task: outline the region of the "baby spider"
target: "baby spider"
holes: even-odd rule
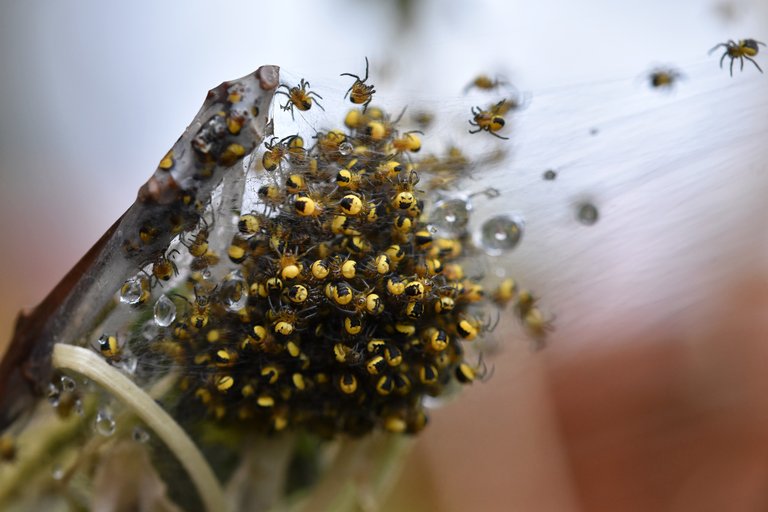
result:
[[[674,86],[676,82],[684,77],[680,72],[673,68],[658,67],[650,71],[649,75],[647,77],[652,88],[657,89],[663,89],[670,90]]]
[[[375,92],[374,85],[366,85],[365,82],[367,81],[369,72],[369,65],[367,57],[365,57],[366,65],[365,77],[361,80],[359,76],[349,73],[343,73],[339,76],[349,76],[357,79],[344,95],[344,99],[349,95],[351,103],[363,105],[363,112],[365,112],[369,104],[372,100],[372,97]]]
[[[708,54],[712,53],[720,47],[726,48],[720,60],[720,65],[721,69],[726,56],[730,58],[730,74],[732,77],[733,71],[734,60],[739,59],[741,63],[741,69],[743,72],[744,63],[744,59],[751,61],[762,74],[762,69],[752,57],[756,56],[759,51],[758,45],[766,46],[765,43],[751,39],[744,39],[737,42],[729,40],[725,43],[721,43],[709,50]]]
[[[312,106],[314,96],[314,102],[320,109],[324,111],[323,107],[317,100],[317,98],[322,99],[322,96],[313,91],[308,90],[310,87],[310,83],[302,78],[299,85],[300,86],[290,87],[286,84],[281,84],[276,92],[276,94],[281,94],[288,97],[288,102],[280,107],[285,111],[290,110],[293,120],[294,116],[294,107],[301,111],[308,111]],[[286,88],[287,92],[278,90],[282,88]]]
[[[498,77],[492,79],[492,78],[485,74],[481,74],[474,78],[463,90],[464,94],[467,94],[471,89],[476,88],[481,90],[490,91],[502,86],[506,86],[510,85],[506,79]]]
[[[293,140],[299,136],[297,135],[290,135],[278,141],[278,137],[273,137],[268,141],[264,141],[265,150],[262,156],[262,163],[265,170],[272,172],[279,167],[282,171],[282,162],[285,157],[289,155],[290,145]]]
[[[479,107],[472,107],[471,112],[473,115],[473,119],[469,120],[469,124],[478,128],[474,130],[469,130],[470,135],[481,131],[485,131],[498,138],[508,140],[509,138],[497,134],[496,132],[503,128],[505,124],[504,118],[498,114],[498,109],[501,109],[506,100],[503,100],[487,110],[483,110]]]

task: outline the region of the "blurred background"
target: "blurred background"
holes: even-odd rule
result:
[[[490,269],[502,269],[536,291],[556,328],[546,349],[536,354],[511,320],[496,332],[503,341],[491,382],[478,384],[434,413],[385,509],[404,510],[765,510],[768,505],[768,417],[763,370],[768,352],[766,253],[768,170],[768,79],[749,63],[731,78],[706,51],[721,41],[750,37],[768,42],[768,3],[743,0],[527,2],[436,0],[287,2],[133,2],[129,4],[30,1],[0,3],[0,283],[0,347],[9,339],[17,310],[37,303],[133,201],[137,190],[198,110],[208,88],[267,64],[280,65],[293,82],[305,76],[322,95],[341,95],[349,84],[338,73],[363,73],[363,56],[370,58],[372,81],[383,94],[413,107],[422,104],[464,120],[470,116],[461,91],[478,73],[505,76],[524,92],[529,105],[516,116],[509,158],[477,180],[477,190],[494,185],[503,199],[476,203],[473,223],[506,211],[526,219],[523,242],[513,251],[489,260]],[[684,75],[674,90],[666,94],[648,87],[647,72],[660,63],[674,65]],[[576,208],[585,202],[596,205],[600,219],[591,226],[577,221]],[[555,181],[541,180],[546,169],[557,170]],[[755,59],[768,69],[767,49]]]

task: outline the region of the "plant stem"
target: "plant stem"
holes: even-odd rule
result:
[[[206,460],[186,433],[150,396],[119,371],[110,365],[90,350],[75,346],[58,343],[53,348],[53,364],[54,368],[71,370],[89,378],[109,391],[146,423],[174,454],[188,473],[197,490],[208,512],[227,511],[223,490]]]

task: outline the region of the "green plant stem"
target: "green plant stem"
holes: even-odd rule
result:
[[[227,511],[223,490],[206,460],[186,433],[151,397],[119,371],[110,365],[90,350],[75,346],[57,343],[53,350],[53,367],[61,369],[66,369],[80,374],[92,380],[110,392],[147,424],[174,454],[188,473],[198,492],[208,512]]]

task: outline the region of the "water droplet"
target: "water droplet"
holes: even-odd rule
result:
[[[230,311],[235,312],[240,310],[246,305],[248,298],[248,285],[238,270],[227,275],[223,281],[220,294],[225,307]]]
[[[111,412],[108,408],[101,408],[97,413],[94,423],[95,430],[99,434],[106,437],[111,436],[115,431],[116,424],[113,416]]]
[[[598,221],[599,217],[599,212],[596,206],[591,203],[582,203],[577,206],[577,211],[576,213],[578,221],[585,225],[593,225]]]
[[[138,366],[138,358],[132,355],[124,355],[120,360],[113,363],[115,367],[121,370],[129,375],[133,375],[135,373]]]
[[[78,398],[75,402],[74,405],[74,410],[76,414],[80,417],[83,417],[85,413],[83,404],[82,400]]]
[[[484,195],[489,199],[494,199],[500,197],[501,193],[499,190],[493,187],[488,187],[479,193]]]
[[[65,391],[70,392],[74,391],[76,387],[76,383],[75,380],[68,376],[62,376],[60,380],[62,389]]]
[[[343,142],[339,145],[338,150],[341,155],[347,156],[351,154],[353,154],[352,153],[354,149],[353,145],[349,142]]]
[[[159,332],[158,326],[153,322],[147,322],[142,326],[141,331],[141,335],[145,340],[150,341],[156,338]]]
[[[149,433],[141,427],[137,426],[132,429],[132,439],[137,442],[141,443],[145,443],[149,441],[150,437]]]
[[[161,327],[167,327],[173,323],[176,317],[176,307],[172,300],[164,294],[159,297],[154,306],[154,320],[157,325]]]
[[[51,475],[54,480],[60,480],[63,478],[65,473],[63,469],[60,464],[54,464],[51,469]]]
[[[550,181],[555,180],[557,176],[557,172],[555,170],[549,169],[544,172],[542,176],[544,180]]]
[[[210,269],[206,268],[207,269],[203,270],[201,276],[202,274],[203,279],[208,280],[210,280],[212,276],[212,273]]]
[[[450,234],[455,235],[462,234],[465,230],[469,220],[469,212],[471,208],[470,204],[466,200],[459,198],[449,198],[436,203],[429,221],[440,230],[446,231]]]
[[[61,392],[59,388],[55,385],[53,383],[49,383],[47,397],[50,404],[54,407],[58,407],[60,399]]]
[[[480,235],[480,245],[482,245],[486,252],[492,255],[498,255],[503,251],[510,250],[516,247],[522,238],[523,230],[523,223],[522,219],[512,217],[508,215],[499,215],[489,219],[481,226]]]
[[[125,281],[120,290],[120,301],[127,304],[134,305],[138,304],[147,298],[146,294],[149,287],[146,277],[140,276],[134,276],[134,277]]]

